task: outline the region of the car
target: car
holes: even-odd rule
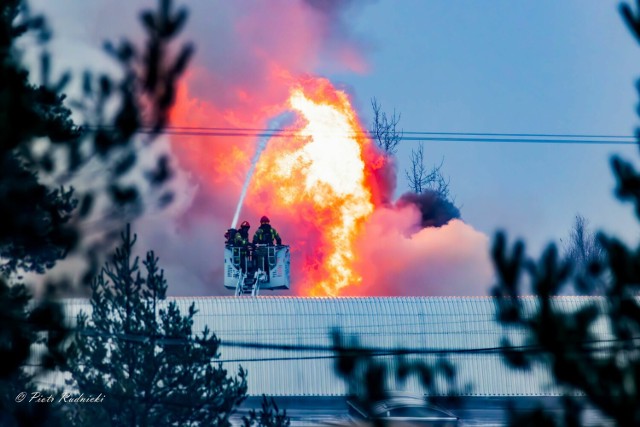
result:
[[[349,419],[355,425],[368,425],[378,421],[384,421],[384,425],[391,426],[419,426],[442,427],[455,427],[459,425],[459,418],[448,411],[428,403],[427,399],[421,395],[397,393],[390,393],[386,399],[371,403],[370,411],[366,411],[366,407],[360,400],[350,398],[347,402]]]

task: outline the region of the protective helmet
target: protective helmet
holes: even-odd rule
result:
[[[250,228],[250,225],[248,221],[243,221],[241,224],[241,228]]]
[[[260,220],[261,225],[263,223],[270,223],[270,221],[268,217],[266,216],[262,216]]]

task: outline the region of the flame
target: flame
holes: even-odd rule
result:
[[[287,129],[293,137],[269,139],[249,186],[240,220],[248,220],[255,228],[258,218],[266,214],[291,250],[291,292],[297,295],[448,295],[483,294],[477,284],[493,282],[487,237],[460,222],[423,230],[424,216],[417,205],[396,206],[392,201],[396,183],[396,166],[392,157],[382,155],[366,136],[346,94],[335,89],[327,80],[307,76],[317,70],[366,71],[366,44],[345,24],[351,2],[326,2],[319,8],[310,1],[257,2],[248,10],[242,2],[216,2],[217,25],[209,26],[218,36],[201,39],[198,43],[207,54],[198,58],[178,87],[170,122],[175,126],[211,129],[171,135],[171,151],[182,182],[175,194],[193,194],[171,226],[154,229],[153,236],[165,236],[156,247],[165,261],[170,261],[183,279],[176,282],[177,293],[229,294],[220,284],[224,272],[222,238],[232,218],[260,140],[254,135],[215,135],[215,129],[262,129],[285,110],[294,109],[299,120]]]
[[[258,200],[269,200],[263,204],[265,208],[287,209],[290,222],[292,215],[302,218],[292,246],[295,255],[306,250],[307,255],[302,268],[304,277],[293,279],[305,287],[304,293],[311,295],[338,295],[342,289],[360,282],[362,278],[354,269],[354,241],[361,232],[363,223],[374,211],[372,182],[368,175],[365,157],[370,143],[345,92],[337,90],[325,79],[313,79],[297,86],[291,92],[288,102],[290,108],[300,115],[299,122],[290,130],[292,137],[271,142],[257,166],[254,190]],[[313,224],[302,224],[305,220]]]

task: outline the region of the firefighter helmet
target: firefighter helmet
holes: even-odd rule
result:
[[[248,221],[243,221],[241,224],[241,228],[250,228],[250,225]]]
[[[270,223],[270,221],[268,217],[266,216],[262,216],[260,220],[260,222],[261,224],[266,223]]]

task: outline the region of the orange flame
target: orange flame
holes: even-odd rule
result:
[[[359,283],[362,277],[354,270],[354,240],[362,230],[362,224],[374,210],[372,182],[368,172],[365,157],[370,150],[370,142],[353,109],[346,93],[336,90],[326,79],[315,79],[293,89],[288,102],[291,109],[299,113],[301,120],[290,130],[294,137],[272,141],[258,163],[252,190],[256,196],[252,204],[259,204],[268,209],[287,209],[289,218],[297,215],[300,226],[295,229],[307,235],[296,235],[292,247],[295,257],[306,244],[307,258],[304,262],[303,271],[304,277],[293,277],[294,282],[300,283],[307,295],[338,295],[343,288]]]
[[[249,13],[234,2],[224,2],[228,20],[220,28],[224,37],[212,38],[214,44],[205,50],[215,54],[192,68],[179,86],[171,116],[172,125],[206,129],[202,131],[171,135],[171,148],[182,177],[190,199],[177,209],[181,213],[175,224],[176,245],[164,245],[167,259],[175,259],[175,264],[211,294],[229,293],[221,285],[223,274],[223,236],[233,216],[257,146],[265,141],[250,134],[228,136],[219,129],[263,129],[268,118],[278,116],[284,109],[293,108],[299,113],[298,123],[290,128],[293,138],[272,138],[261,156],[239,219],[248,221],[255,226],[262,215],[268,215],[286,243],[291,245],[291,292],[300,295],[421,295],[479,294],[478,288],[468,288],[469,284],[493,281],[486,237],[460,221],[438,229],[421,229],[422,215],[414,205],[395,208],[391,202],[397,178],[393,159],[385,156],[366,137],[346,94],[337,90],[326,80],[313,77],[300,81],[299,76],[321,66],[362,69],[361,43],[351,37],[344,38],[342,21],[334,21],[341,6],[326,8],[308,7],[308,2],[261,2]],[[217,40],[227,40],[221,50]]]

